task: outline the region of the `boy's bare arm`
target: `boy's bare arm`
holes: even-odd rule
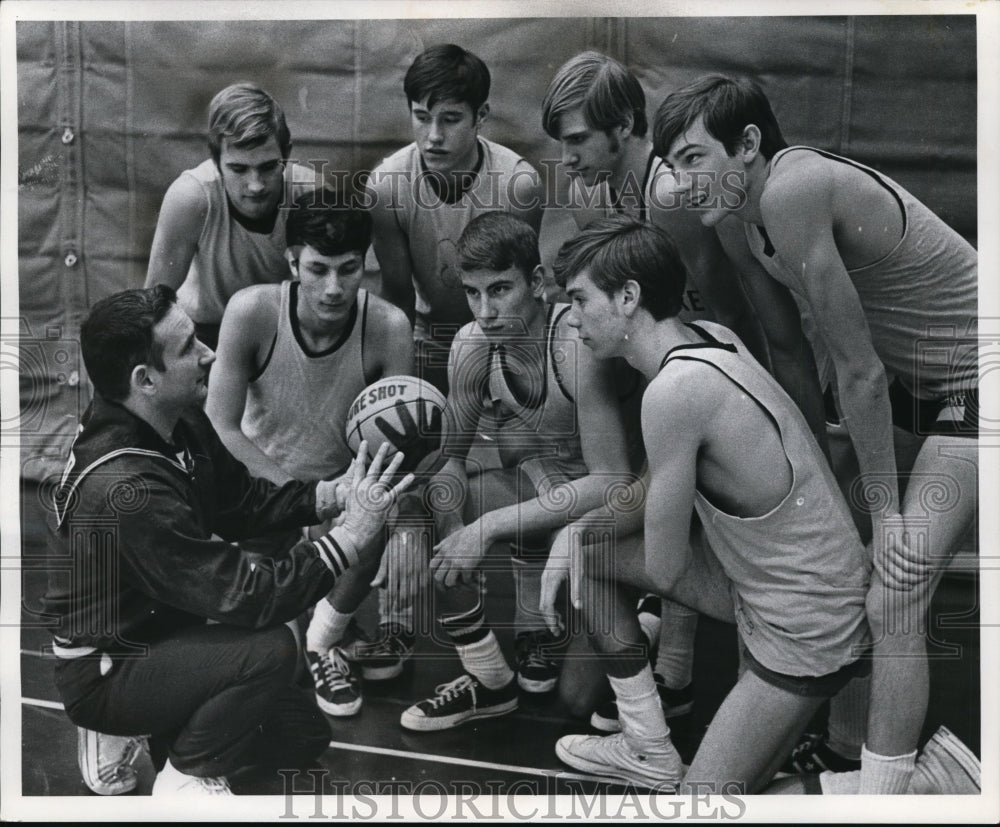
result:
[[[648,454],[649,476],[644,525],[645,566],[647,575],[665,594],[669,593],[690,563],[689,533],[697,479],[697,454],[705,439],[710,413],[703,402],[699,369],[679,362],[668,367],[669,376],[662,374],[650,384],[643,399],[642,426]]]
[[[774,182],[760,203],[764,225],[795,289],[805,300],[834,365],[840,404],[860,468],[867,502],[879,505],[873,512],[876,558],[881,556],[882,521],[898,518],[900,509],[887,378],[884,367],[875,350],[865,311],[837,248],[833,231],[832,182],[813,172],[806,180]]]
[[[388,177],[376,186],[369,184],[368,196],[372,204],[371,211],[373,222],[373,246],[381,272],[381,296],[404,312],[411,326],[414,322],[416,296],[412,280],[412,267],[408,238],[397,222],[397,210],[401,208],[394,201],[390,187],[395,186],[393,177]]]
[[[196,181],[183,175],[171,184],[163,199],[150,251],[150,256],[145,283],[146,288],[161,284],[177,289],[184,281],[196,252],[202,229],[208,213],[208,204]]]
[[[252,475],[265,478],[277,484],[284,484],[293,478],[245,436],[241,427],[250,379],[256,368],[255,360],[258,342],[253,333],[264,335],[275,330],[277,310],[267,299],[274,287],[269,285],[246,288],[234,294],[225,311],[220,329],[219,342],[216,361],[212,367],[206,410],[217,432],[231,454],[243,463]]]

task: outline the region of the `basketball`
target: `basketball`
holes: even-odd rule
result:
[[[414,376],[399,375],[382,379],[365,388],[351,404],[346,425],[346,439],[351,450],[356,452],[362,440],[367,440],[369,457],[374,456],[384,441],[391,444],[389,457],[402,447],[407,451],[406,465],[411,466],[436,447],[440,439],[442,416],[446,399],[438,389],[426,381]],[[421,456],[410,456],[415,450],[419,451]]]

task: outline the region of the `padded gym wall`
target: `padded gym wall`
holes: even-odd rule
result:
[[[208,157],[205,135],[206,106],[214,93],[235,80],[256,80],[283,104],[294,139],[293,158],[348,172],[367,169],[411,138],[401,80],[412,58],[429,45],[455,41],[483,57],[493,73],[492,110],[483,134],[523,153],[545,176],[557,176],[558,145],[541,130],[539,103],[554,72],[567,58],[588,47],[607,52],[633,68],[646,88],[650,116],[669,89],[702,73],[717,70],[754,74],[766,85],[787,139],[847,154],[894,176],[975,244],[976,220],[976,22],[973,16],[900,17],[668,18],[182,22],[22,22],[17,24],[19,175],[18,189],[22,436],[25,476],[37,480],[57,472],[90,393],[75,344],[79,324],[91,303],[117,290],[142,284],[161,197],[176,174]]]

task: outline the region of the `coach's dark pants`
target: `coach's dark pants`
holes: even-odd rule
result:
[[[102,676],[99,656],[57,662],[54,677],[71,721],[80,726],[115,735],[150,734],[154,764],[167,757],[180,772],[201,777],[233,776],[259,769],[298,768],[311,765],[329,744],[329,726],[308,695],[291,685],[298,652],[292,634],[286,626],[254,631],[223,625],[207,625],[180,630],[173,636],[150,645],[146,656],[113,658],[111,671]]]

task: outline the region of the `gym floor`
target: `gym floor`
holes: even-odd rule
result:
[[[416,785],[435,782],[454,795],[465,789],[532,795],[621,790],[621,786],[570,771],[555,757],[554,744],[563,733],[592,732],[586,720],[573,719],[554,692],[544,696],[521,693],[519,709],[512,714],[438,733],[412,733],[399,726],[400,713],[413,702],[431,695],[436,686],[461,674],[457,657],[429,638],[418,641],[414,656],[397,679],[364,685],[364,705],[357,717],[329,719],[331,744],[320,762],[329,770],[326,784],[402,784],[401,792],[411,792]],[[22,535],[23,587],[21,647],[22,793],[26,796],[92,796],[82,781],[76,763],[76,729],[64,714],[52,681],[52,656],[44,653],[51,639],[38,612],[45,583],[46,546],[39,486],[25,482],[22,488]],[[930,707],[923,735],[925,740],[942,723],[980,754],[980,659],[978,583],[972,554],[963,554],[945,577],[933,604],[929,625],[931,681]],[[734,627],[705,618],[699,624],[695,666],[695,707],[691,714],[673,722],[674,738],[684,759],[689,761],[712,716],[734,680],[737,661]],[[499,573],[490,576],[489,614],[498,620],[512,617],[513,589],[510,577]],[[130,795],[148,795],[154,776],[150,763],[139,763],[140,786]],[[497,630],[505,652],[512,653],[512,632]],[[370,629],[374,622],[374,608],[365,604],[362,620]],[[305,777],[301,791],[311,793],[313,781]],[[283,794],[282,786],[260,792]]]

